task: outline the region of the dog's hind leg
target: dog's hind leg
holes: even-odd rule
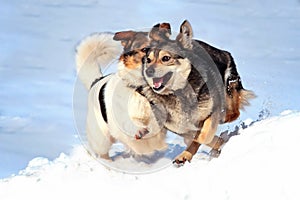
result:
[[[114,140],[113,138],[106,138],[103,134],[99,132],[96,136],[89,133],[87,134],[88,144],[89,142],[88,150],[91,154],[92,155],[98,158],[109,159],[110,159],[109,155],[109,151]]]
[[[111,135],[108,127],[100,112],[100,109],[92,109],[90,105],[87,115],[86,132],[86,133],[88,144],[88,150],[93,156],[102,158],[109,159],[108,153],[112,144],[115,142],[113,137]]]

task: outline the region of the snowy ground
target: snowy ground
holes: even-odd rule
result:
[[[76,196],[75,190],[83,197],[95,194],[101,186],[105,195],[110,194],[114,197],[121,197],[138,192],[136,198],[154,197],[158,194],[168,197],[184,198],[195,197],[198,193],[213,199],[249,199],[257,195],[275,195],[268,198],[261,196],[254,199],[299,199],[299,194],[296,190],[298,175],[295,168],[299,168],[296,142],[299,138],[296,133],[299,129],[299,112],[284,117],[279,114],[285,110],[300,111],[299,79],[300,45],[300,2],[295,0],[287,1],[234,1],[230,0],[210,1],[127,1],[110,1],[90,0],[84,1],[62,0],[3,0],[0,7],[0,156],[0,178],[7,178],[25,168],[30,160],[34,159],[20,176],[2,180],[0,187],[0,199],[17,199],[30,194],[36,197],[54,197],[64,190],[64,196]],[[246,88],[254,90],[258,96],[236,122],[237,124],[249,118],[253,120],[268,118],[242,131],[240,136],[235,137],[226,145],[221,157],[208,162],[195,158],[192,164],[180,169],[168,168],[158,173],[142,176],[125,175],[114,172],[109,173],[98,163],[88,157],[80,146],[73,117],[72,102],[73,89],[76,77],[74,67],[74,48],[79,40],[93,32],[112,31],[147,28],[159,22],[166,21],[171,23],[174,31],[178,31],[178,27],[185,18],[193,25],[195,37],[232,52]],[[235,124],[222,126],[222,130],[233,128]],[[156,180],[161,187],[152,187]],[[89,184],[90,189],[85,186],[90,182],[96,184]],[[199,176],[199,182],[193,178]],[[280,132],[281,128],[289,130]],[[115,192],[116,187],[121,193]]]
[[[298,143],[300,136],[296,130],[300,129],[300,112],[286,111],[279,116],[274,117],[255,123],[248,128],[240,131],[240,135],[232,137],[224,148],[219,158],[209,161],[201,160],[195,157],[191,164],[187,163],[183,168],[169,167],[153,174],[135,175],[122,174],[105,168],[97,161],[91,158],[81,146],[75,148],[73,153],[69,156],[62,154],[53,161],[39,157],[32,160],[27,167],[16,176],[0,181],[0,199],[8,200],[13,199],[96,199],[193,199],[238,200],[269,199],[276,200],[300,198],[299,185],[300,176],[299,172],[300,164],[299,160]]]

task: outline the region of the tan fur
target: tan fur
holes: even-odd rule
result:
[[[138,72],[141,72],[141,61],[143,57],[144,55],[145,57],[145,53],[144,53],[140,50],[135,50],[136,52],[134,56],[125,56],[124,54],[120,57],[120,61],[124,63],[124,64],[127,68],[132,70],[136,69],[140,71]]]
[[[157,93],[162,94],[167,94],[171,93],[176,90],[181,89],[185,87],[187,83],[187,79],[190,73],[191,69],[191,65],[188,59],[175,59],[174,56],[167,51],[163,50],[162,49],[157,57],[156,57],[152,51],[149,55],[148,58],[151,62],[148,63],[148,66],[150,66],[154,67],[155,71],[155,73],[154,77],[162,77],[168,73],[169,72],[173,72],[173,74],[169,81],[165,84],[165,88],[159,91],[157,91]],[[150,86],[153,87],[153,84],[152,77],[145,76],[145,78]],[[164,56],[170,57],[170,61],[163,61]]]
[[[239,92],[235,89],[234,88],[231,92],[231,95],[226,94],[226,113],[225,122],[231,122],[235,120],[239,117],[240,113],[239,108],[240,110],[241,103],[241,99],[240,92]]]
[[[182,153],[175,158],[175,162],[178,164],[183,163],[187,161],[190,162],[192,160],[193,156],[193,154],[186,150],[185,149]]]
[[[195,138],[196,141],[201,144],[208,144],[213,140],[215,133],[215,132],[217,128],[218,124],[215,120],[217,119],[212,119],[212,117],[208,117],[204,122],[199,135],[197,138]]]
[[[220,137],[216,136],[215,135],[216,130],[218,125],[217,116],[216,112],[213,116],[208,117],[205,121],[200,123],[202,124],[203,122],[203,125],[201,129],[196,135],[193,141],[188,148],[184,151],[178,156],[176,157],[175,162],[178,163],[183,163],[186,161],[191,161],[193,156],[197,151],[198,147],[199,149],[200,144],[205,144],[211,147],[212,149],[219,150],[221,146],[222,146],[224,142]]]
[[[205,144],[215,150],[220,150],[222,145],[224,144],[224,140],[221,138],[217,136],[214,136],[213,140],[208,144]]]
[[[250,105],[249,100],[255,98],[255,94],[251,91],[243,89],[239,91],[235,90],[237,89],[232,89],[231,91],[231,95],[226,94],[226,112],[225,123],[231,122],[235,120],[239,117],[241,108],[242,109],[244,109],[244,106],[246,106]]]
[[[249,100],[256,98],[256,96],[254,92],[252,91],[243,89],[243,90],[240,91],[240,103],[239,107],[240,109],[244,109],[244,106],[249,106],[250,104]]]

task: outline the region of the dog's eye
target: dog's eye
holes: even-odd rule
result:
[[[132,50],[133,51],[129,51],[123,54],[125,58],[128,57],[133,56],[138,53],[136,51]]]
[[[145,48],[147,47],[143,48],[140,50],[144,53],[147,53],[149,49],[150,48]]]
[[[163,56],[162,59],[163,62],[167,62],[172,58],[169,56]]]
[[[148,56],[147,61],[147,63],[151,63],[151,60]]]

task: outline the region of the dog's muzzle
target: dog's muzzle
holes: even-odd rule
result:
[[[157,91],[158,91],[164,88],[169,80],[170,80],[173,74],[173,72],[169,72],[163,76],[158,78],[154,78],[152,79],[153,81],[153,89]]]

